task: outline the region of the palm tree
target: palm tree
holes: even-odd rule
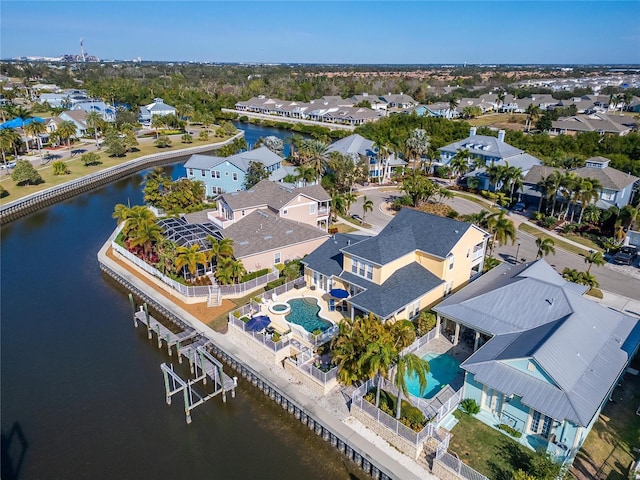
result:
[[[486,174],[488,175],[490,183],[494,186],[494,190],[499,190],[503,185],[504,180],[508,166],[509,165],[498,165],[493,163],[486,168]]]
[[[427,387],[427,375],[430,371],[430,366],[427,361],[414,354],[410,354],[399,356],[396,367],[396,373],[394,379],[394,383],[398,390],[397,406],[396,415],[396,419],[400,419],[401,411],[402,394],[408,398],[409,394],[407,386],[407,377],[412,376],[417,377],[421,396]]]
[[[156,217],[149,209],[144,206],[138,206],[128,207],[122,204],[115,205],[115,208],[112,217],[118,220],[118,224],[125,222],[122,231],[126,241],[127,240],[134,238],[137,234],[138,229],[144,228],[144,226],[150,223],[155,224]]]
[[[0,149],[2,152],[3,162],[6,163],[6,151],[13,149],[16,157],[17,157],[17,149],[21,142],[21,138],[19,134],[13,129],[8,128],[6,129],[0,129]]]
[[[371,212],[372,210],[373,212],[373,201],[370,199],[365,195],[364,197],[363,195],[363,207],[362,205],[363,211],[363,224],[365,221],[365,219],[367,211]]]
[[[101,115],[97,111],[93,110],[87,114],[86,119],[86,125],[94,129],[94,138],[97,144],[98,137],[98,133],[99,127],[102,123],[104,121]]]
[[[424,154],[428,153],[430,144],[429,137],[424,129],[414,129],[405,143],[408,152],[414,161],[414,170]]]
[[[388,378],[389,369],[392,365],[396,355],[395,351],[390,344],[382,339],[376,341],[368,344],[366,350],[357,362],[365,375],[371,379],[378,377],[376,389],[376,407],[379,407],[380,395],[383,379]]]
[[[505,185],[509,186],[510,199],[513,203],[513,197],[516,187],[520,189],[523,185],[523,173],[521,168],[513,166],[509,166],[508,162],[504,162],[506,163],[504,171],[504,179]]]
[[[320,140],[310,139],[303,141],[299,152],[305,160],[306,164],[313,167],[317,178],[321,177],[325,169],[328,156],[328,145]]]
[[[208,235],[206,239],[209,243],[211,245],[211,249],[206,252],[208,257],[207,261],[211,263],[215,261],[217,263],[221,262],[224,259],[233,257],[234,252],[233,245],[233,240],[230,238],[224,238],[219,240],[212,235]]]
[[[148,259],[154,243],[162,242],[163,236],[161,227],[155,223],[151,222],[146,222],[137,228],[134,236],[130,240],[130,244],[132,247],[141,246],[143,247],[144,257]]]
[[[39,135],[46,132],[46,128],[43,122],[32,121],[23,127],[23,129],[28,136],[35,139],[39,154],[41,154],[42,141]]]
[[[618,219],[625,230],[627,230],[636,224],[640,219],[640,208],[631,205],[627,205],[621,209],[618,216]]]
[[[503,106],[506,95],[506,92],[502,90],[499,90],[497,93],[497,97],[498,111],[500,112],[501,107]]]
[[[151,123],[152,127],[156,129],[156,139],[159,139],[159,130],[164,129],[166,126],[166,122],[163,115],[153,115]]]
[[[296,174],[296,179],[303,182],[304,186],[306,186],[310,183],[316,180],[316,170],[312,166],[308,165],[301,165],[295,168]]]
[[[581,192],[579,195],[579,199],[581,206],[578,223],[582,223],[583,214],[588,207],[591,202],[599,200],[599,193],[602,189],[600,182],[596,179],[588,178],[581,182]]]
[[[353,321],[347,317],[338,324],[339,334],[332,339],[331,344],[332,360],[338,369],[338,379],[343,383],[348,386],[361,378],[358,363],[361,353],[360,348],[360,344],[358,336],[359,332],[355,328],[355,323],[362,321],[358,318]]]
[[[337,214],[345,215],[346,211],[346,201],[343,195],[336,193],[332,194],[331,206],[332,216],[334,219],[337,218]]]
[[[555,216],[555,209],[557,198],[557,194],[560,189],[563,185],[564,181],[564,174],[559,170],[555,170],[546,178],[545,183],[547,187],[548,194],[552,197],[552,207],[551,216]]]
[[[349,193],[344,193],[342,196],[346,205],[346,208],[347,214],[351,214],[351,206],[357,199],[357,195],[354,193],[347,192]]]
[[[459,102],[458,98],[454,95],[453,94],[449,101],[449,108],[451,112],[451,118],[453,118],[453,112],[457,107],[459,103]]]
[[[555,246],[554,240],[548,237],[546,238],[538,237],[535,242],[537,247],[536,259],[541,258],[544,256],[548,256],[551,252],[555,256]]]
[[[179,246],[176,249],[176,257],[174,261],[175,269],[178,272],[186,266],[193,278],[196,274],[198,265],[206,265],[207,259],[205,253],[200,251],[200,246],[196,244],[189,247]],[[186,277],[186,271],[185,273],[185,279]]]
[[[527,120],[526,131],[528,132],[533,121],[540,117],[540,108],[539,106],[532,103],[527,107],[526,112],[528,116],[527,115]]]
[[[585,207],[581,213],[583,219],[587,222],[593,224],[598,223],[602,215],[602,211],[597,207],[593,204],[590,204]]]
[[[599,267],[606,263],[604,256],[601,251],[589,251],[589,255],[585,256],[584,261],[586,263],[588,263],[588,267],[586,273],[589,274],[591,268],[594,264]]]
[[[489,231],[493,236],[490,254],[492,254],[496,243],[505,244],[510,239],[512,243],[515,243],[517,232],[512,221],[507,218],[504,210],[502,210],[498,213],[492,214],[487,220],[487,226]]]
[[[463,175],[469,171],[470,169],[469,163],[470,153],[468,149],[464,149],[460,148],[456,153],[449,163],[451,170],[456,176],[456,184],[459,179],[461,175]]]
[[[61,122],[58,126],[56,130],[61,139],[65,139],[69,148],[71,145],[71,137],[76,136],[77,131],[76,126],[72,121],[69,120]]]

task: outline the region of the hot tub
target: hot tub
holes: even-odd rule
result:
[[[276,302],[270,305],[269,305],[268,309],[270,313],[280,315],[286,315],[290,313],[291,309],[290,305],[288,303],[280,302]]]

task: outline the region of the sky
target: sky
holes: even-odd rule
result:
[[[80,53],[79,40],[84,37],[85,51],[102,59],[177,61],[288,63],[406,64],[531,64],[640,64],[640,0],[614,1],[603,0],[509,1],[330,1],[316,2],[303,0],[284,2],[260,1],[87,1],[80,2],[2,0],[0,7],[0,58],[22,56],[55,56]]]

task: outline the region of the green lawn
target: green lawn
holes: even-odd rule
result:
[[[545,233],[540,229],[524,223],[523,223],[517,228],[520,230],[536,237],[547,238],[551,238],[554,242],[555,246],[562,249],[581,256],[586,256],[589,252],[587,250],[573,245],[558,239],[549,235]],[[597,250],[601,250],[598,247]]]
[[[585,246],[593,250],[598,251],[602,251],[602,248],[590,239],[574,234],[563,234],[564,237],[575,242]]]
[[[110,157],[103,151],[99,153],[101,164],[89,166],[85,166],[81,160],[79,155],[69,158],[69,149],[58,150],[58,154],[63,156],[62,160],[67,164],[71,172],[69,175],[53,175],[52,160],[45,165],[35,165],[44,182],[37,185],[17,186],[8,174],[1,174],[0,184],[9,194],[1,199],[1,203],[7,203],[16,200],[33,193],[47,189],[52,187],[129,161],[153,153],[163,153],[169,151],[176,151],[181,149],[224,141],[229,137],[215,138],[211,135],[209,141],[200,141],[196,139],[190,144],[182,144],[179,139],[174,138],[170,147],[161,149],[152,144],[148,145],[138,145],[137,151],[120,158]],[[75,144],[72,148],[82,148],[83,144]]]
[[[505,435],[484,424],[475,418],[460,411],[453,413],[459,420],[458,424],[453,428],[449,451],[455,453],[464,463],[493,480],[511,480],[514,471],[520,468],[526,470],[533,453]]]
[[[494,213],[500,210],[492,206],[492,202],[488,200],[475,196],[471,194],[463,193],[457,191],[453,191],[454,196],[466,199],[466,200],[471,201],[481,206],[483,209],[488,210]]]
[[[632,450],[640,447],[640,416],[635,413],[640,406],[640,377],[627,374],[623,379],[622,385],[614,390],[613,395],[614,402],[608,402],[598,420],[589,434],[573,465],[571,472],[576,478],[583,480],[594,478],[612,480],[626,480],[629,467],[631,463],[639,454]],[[636,357],[631,366],[636,369],[640,369],[640,357]]]

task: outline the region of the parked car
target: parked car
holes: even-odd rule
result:
[[[352,219],[359,221],[362,225],[363,221],[363,220],[361,216],[357,214],[354,214],[350,217],[352,217]]]
[[[513,210],[515,212],[523,212],[526,208],[526,206],[524,202],[519,202],[514,205]]]
[[[5,169],[13,169],[16,165],[16,161],[12,161],[1,165],[1,167],[0,168]]]
[[[627,265],[631,265],[636,257],[637,257],[638,253],[637,247],[631,245],[625,246],[618,252],[613,256],[613,262],[617,264]]]

